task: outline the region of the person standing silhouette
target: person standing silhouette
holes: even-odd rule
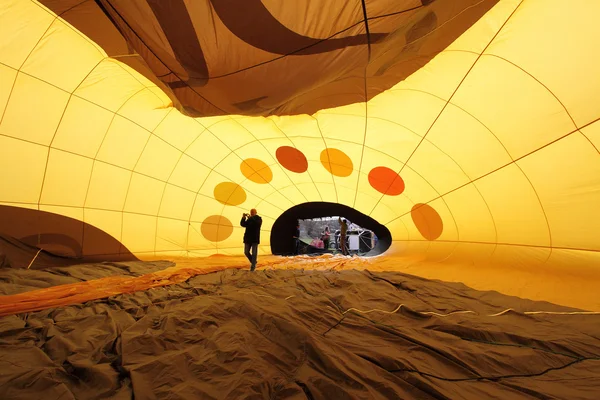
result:
[[[324,245],[324,249],[327,250],[329,249],[330,241],[330,231],[328,226],[325,226],[325,228],[321,235],[321,240],[323,241]]]
[[[348,255],[347,245],[346,244],[347,228],[348,228],[346,219],[344,219],[338,218],[340,225],[340,248],[343,255]]]
[[[294,242],[293,247],[294,245],[293,255],[297,255],[299,254],[300,246],[300,225],[301,224],[297,223],[296,228],[296,233],[294,237],[293,235]]]
[[[251,264],[250,271],[254,271],[256,267],[258,245],[260,242],[260,230],[262,223],[262,218],[257,213],[257,209],[251,209],[250,214],[244,213],[240,222],[241,227],[246,227],[243,239],[244,245],[244,253],[250,262]]]

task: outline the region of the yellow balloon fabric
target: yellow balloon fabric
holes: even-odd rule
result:
[[[526,267],[586,267],[600,264],[600,23],[600,2],[596,0],[405,1],[329,2],[320,9],[303,9],[304,2],[248,1],[265,26],[273,26],[288,42],[239,30],[244,25],[222,7],[236,3],[225,1],[210,14],[195,2],[176,2],[189,19],[169,22],[154,1],[57,1],[0,0],[0,231],[40,244],[40,234],[69,236],[57,244],[71,248],[78,255],[110,258],[126,251],[138,256],[200,257],[216,254],[241,254],[243,230],[238,224],[241,213],[255,207],[263,219],[260,253],[270,254],[269,231],[279,216],[292,207],[307,202],[331,202],[351,207],[385,225],[392,234],[392,245],[384,255],[417,255],[424,259],[465,265],[508,264]],[[12,218],[17,210],[65,217],[42,224],[39,216],[25,222]],[[180,37],[187,28],[197,40]]]

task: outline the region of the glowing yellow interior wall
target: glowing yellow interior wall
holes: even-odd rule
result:
[[[313,201],[339,202],[369,215],[389,228],[395,240],[388,254],[419,253],[431,259],[523,265],[592,265],[600,260],[600,96],[600,3],[596,0],[503,0],[434,60],[406,80],[368,102],[324,110],[312,115],[261,118],[235,115],[193,119],[179,113],[160,89],[123,63],[111,58],[98,46],[34,0],[0,0],[0,204],[38,209],[76,218],[106,231],[137,255],[203,256],[213,254],[240,254],[243,230],[237,225],[242,212],[255,207],[264,218],[261,251],[268,254],[270,227],[281,213],[296,204]]]

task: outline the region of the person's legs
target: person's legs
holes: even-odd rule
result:
[[[258,243],[254,243],[251,245],[252,247],[251,268],[251,271],[254,271],[256,267],[257,259],[257,257]]]
[[[250,254],[251,244],[249,243],[244,243],[244,253],[246,257],[247,257],[250,262],[251,264],[252,262],[252,255]]]

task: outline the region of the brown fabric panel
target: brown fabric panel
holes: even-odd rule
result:
[[[197,90],[188,85],[186,82],[176,79],[176,81],[183,83],[175,84],[170,88],[181,105],[179,110],[188,115],[194,117],[222,115],[232,113],[233,107],[230,106],[226,109],[213,105],[213,103],[206,100],[206,92]],[[212,97],[210,101],[215,101]]]
[[[272,53],[281,55],[292,54],[306,55],[323,53],[351,46],[365,45],[369,42],[366,34],[325,40],[304,36],[289,29],[273,16],[260,0],[211,0],[214,9],[221,20],[231,32],[248,44]],[[386,33],[372,34],[371,40],[376,42],[386,37]]]
[[[133,44],[134,38],[130,37],[126,39],[121,33],[115,24],[107,16],[94,0],[38,0],[43,4],[101,47],[109,56],[113,56],[121,62],[127,65],[147,78],[163,90],[170,98],[177,107],[180,102],[160,77],[166,73],[172,73],[157,57],[142,46]],[[133,57],[137,51],[141,51],[141,55]],[[127,54],[129,57],[119,57]]]
[[[10,236],[4,235],[0,233],[0,268],[24,269],[30,266],[30,269],[35,269],[66,266],[72,265],[82,261],[69,258],[57,256],[41,249],[37,246],[32,246],[27,244],[22,241]]]
[[[17,251],[6,253],[8,248],[0,249],[0,253],[5,252],[5,256],[13,267],[26,267],[35,258],[35,262],[30,268],[41,268],[47,266],[70,264],[74,261],[93,260],[138,259],[126,248],[119,250],[122,245],[118,240],[100,229],[76,219],[49,212],[32,209],[0,205],[0,235],[12,243],[16,241],[19,245],[11,248],[22,249]],[[43,249],[45,254],[58,256],[63,258],[51,260],[34,257],[38,249]]]
[[[121,34],[127,41],[146,61],[156,75],[161,77],[173,72],[181,77],[187,77],[187,72],[175,58],[169,43],[165,41],[166,37],[163,38],[164,34],[154,16],[152,10],[144,0],[148,9],[147,11],[150,17],[145,16],[136,18],[129,17],[125,14],[137,15],[137,6],[141,5],[137,1],[135,6],[131,5],[123,10],[124,5],[117,1],[98,0],[99,5],[103,11],[117,28]],[[140,27],[146,27],[149,32],[153,32],[153,34],[145,34]],[[124,3],[127,5],[135,3]],[[160,32],[156,32],[157,28]]]
[[[172,56],[171,49],[163,48],[156,44],[160,42],[159,38],[148,37],[134,27],[144,21],[126,21],[120,13],[121,7],[126,7],[129,3],[113,2],[106,0],[98,0],[107,14],[109,14],[112,20],[117,26],[122,34],[145,61],[148,67],[154,74],[150,73],[150,80],[156,82],[158,78],[163,83],[158,85],[172,100],[174,106],[184,113],[191,116],[221,115],[227,112],[214,105],[203,96],[199,89],[206,84],[205,74],[200,71],[200,76],[189,80],[189,71],[185,70],[181,63]],[[148,76],[148,72],[145,67],[143,72],[137,67],[136,69]],[[158,20],[152,23],[159,27]],[[151,13],[152,8],[148,5]]]
[[[44,234],[39,234],[22,237],[20,240],[27,244],[39,247],[53,254],[69,257],[78,258],[82,257],[82,250],[80,242],[72,237],[61,233],[42,233]]]
[[[75,7],[79,7],[83,5],[87,5],[87,3],[93,3],[93,0],[37,0],[42,4],[55,13],[55,14],[60,15],[66,11]]]
[[[117,60],[127,65],[136,71],[141,73],[153,83],[166,93],[174,104],[178,106],[179,102],[173,93],[169,89],[168,85],[160,78],[155,75],[152,70],[141,55],[135,55],[137,56],[120,57],[116,57]],[[164,68],[162,64],[159,65]]]
[[[368,46],[352,46],[326,53],[317,54],[310,56],[302,56],[282,57],[263,65],[221,78],[213,79],[202,89],[202,93],[220,107],[230,113],[239,113],[248,115],[267,114],[278,114],[282,108],[289,106],[297,97],[329,85],[331,81],[340,76],[344,76],[356,68],[361,68],[364,74],[364,67],[368,58]],[[256,104],[256,108],[249,108],[247,100],[263,97]],[[344,34],[364,31],[364,26],[360,25],[350,30]],[[360,101],[364,101],[364,81],[360,86]],[[245,105],[243,110],[232,105],[241,103]],[[296,110],[290,107],[291,112],[295,114]],[[349,89],[344,89],[343,93],[347,93]],[[261,95],[253,97],[256,93]],[[265,77],[270,77],[267,81]]]
[[[188,81],[196,87],[204,86],[208,80],[208,69],[200,43],[184,2],[184,0],[172,0],[168,1],[160,0],[147,0],[148,3],[165,34],[177,59],[188,74]]]
[[[276,13],[281,13],[281,19],[290,20],[290,10],[282,3],[271,11],[259,0],[212,0],[205,5],[188,8],[183,0],[128,2],[120,0],[99,0],[120,31],[120,37],[114,28],[103,39],[102,28],[109,19],[100,15],[104,22],[91,24],[86,27],[84,14],[78,14],[79,6],[65,14],[65,18],[106,49],[123,49],[123,36],[129,44],[145,61],[152,73],[131,61],[132,66],[155,82],[159,80],[165,83],[161,86],[180,110],[192,116],[204,116],[228,114],[261,115],[291,115],[301,113],[311,114],[319,110],[367,100],[398,83],[419,69],[457,38],[493,6],[499,0],[468,0],[442,1],[408,0],[399,1],[373,0],[365,1],[371,36],[371,60],[364,74],[368,39],[364,25],[355,12],[347,14],[344,26],[354,26],[326,40],[305,35],[296,28],[292,30],[279,20]],[[315,15],[306,24],[325,24],[330,18],[325,8],[323,14]],[[72,1],[41,0],[61,11]],[[102,13],[95,3],[86,1],[85,7],[95,7],[94,16]],[[196,19],[189,11],[215,14]],[[193,20],[207,22],[195,27]],[[361,85],[357,80],[361,75],[363,80]],[[328,29],[315,29],[324,32]]]
[[[267,96],[262,96],[257,98],[233,104],[237,109],[243,111],[254,110],[259,109],[260,106],[257,104],[262,100],[263,100],[267,98]]]
[[[404,0],[400,1],[378,0],[365,0],[367,15],[371,18],[389,14],[410,11],[414,10],[427,5],[421,0]]]
[[[429,11],[407,31],[406,36],[406,43],[411,44],[428,34],[437,28],[437,17],[435,13],[431,11]]]
[[[407,28],[402,31],[396,32],[396,37],[393,43],[388,44],[388,50],[380,57],[376,57],[369,67],[369,76],[382,76],[393,66],[411,58],[416,58],[420,56],[429,56],[427,62],[440,51],[436,51],[431,54],[418,54],[420,49],[426,41],[422,39],[427,35],[435,31],[438,26],[438,18],[435,12],[429,10],[425,13],[418,13],[414,15],[407,21]],[[411,68],[405,72],[406,77],[415,71]],[[376,64],[380,65],[375,71],[373,67]]]
[[[58,15],[84,34],[90,39],[103,48],[109,56],[116,55],[132,54],[136,52],[128,43],[115,26],[106,16],[93,0],[81,1],[83,0],[38,0],[42,4]]]
[[[374,60],[367,70],[368,97],[364,92],[364,72],[360,72],[366,59],[366,54],[333,52],[317,53],[319,46],[334,48],[337,37],[313,46],[315,54],[297,57],[304,54],[300,51],[293,56],[271,62],[212,81],[201,90],[202,94],[227,112],[251,115],[283,115],[301,113],[311,114],[321,109],[367,100],[398,83],[423,66],[467,29],[498,1],[463,0],[452,8],[443,2],[433,2],[427,7],[419,7],[406,13],[384,17],[370,21],[371,33],[388,32],[382,40],[372,41]],[[362,75],[363,81],[354,83],[352,77]],[[357,38],[361,37],[345,32],[341,35]],[[320,74],[307,73],[316,69]],[[409,6],[414,7],[414,2],[406,2]],[[348,82],[348,86],[340,85],[343,81]],[[188,107],[194,108],[193,103],[187,103]]]

